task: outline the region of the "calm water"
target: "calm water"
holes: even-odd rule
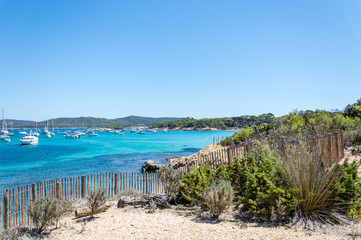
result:
[[[207,145],[212,144],[213,137],[220,138],[232,135],[235,132],[227,131],[173,131],[165,132],[159,131],[155,133],[138,134],[125,131],[123,136],[112,133],[101,133],[96,137],[83,136],[79,139],[65,139],[63,135],[59,134],[51,138],[47,138],[43,135],[39,136],[39,144],[34,146],[24,146],[20,145],[19,140],[23,135],[17,134],[11,137],[10,143],[0,141],[0,189],[8,188],[21,185],[62,177],[78,176],[84,174],[98,173],[108,171],[139,171],[143,163],[147,160],[151,159],[157,162],[164,163],[163,159],[169,157],[191,155]]]

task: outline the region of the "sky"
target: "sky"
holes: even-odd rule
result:
[[[279,117],[293,110],[340,109],[357,101],[361,96],[361,0],[317,0],[273,0],[234,0],[176,0],[172,1],[144,0],[103,1],[81,0],[0,0],[0,108],[5,109],[6,118],[40,121],[52,117],[71,117],[86,116],[115,118],[133,115],[156,117],[192,117],[197,118],[228,117],[244,115],[257,115],[270,112]]]

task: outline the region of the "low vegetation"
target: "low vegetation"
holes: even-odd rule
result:
[[[219,218],[220,214],[226,210],[232,204],[233,200],[233,196],[234,192],[230,182],[224,180],[220,180],[216,183],[214,183],[206,188],[202,194],[202,198],[205,204],[209,210],[212,217]]]
[[[236,117],[223,118],[203,119],[198,120],[192,119],[185,119],[173,121],[169,121],[158,123],[151,125],[152,128],[166,128],[170,129],[179,128],[189,128],[200,129],[208,127],[211,128],[224,129],[222,130],[231,129],[244,128],[249,127],[255,125],[259,125],[263,123],[267,123],[269,124],[273,122],[275,118],[273,114],[269,113],[268,114],[264,114],[257,116],[248,115]]]
[[[182,172],[171,167],[164,167],[160,169],[159,170],[159,176],[162,183],[164,185],[165,193],[167,197],[167,201],[170,202],[174,201],[177,197],[179,192],[179,187],[182,176]]]
[[[213,216],[217,217],[224,209],[224,204],[213,200],[215,195],[209,191],[216,192],[215,185],[221,181],[227,181],[233,189],[235,198],[234,204],[240,206],[241,211],[259,219],[269,221],[290,222],[297,226],[308,228],[316,223],[348,223],[350,219],[359,219],[361,215],[361,181],[358,174],[359,162],[348,163],[347,161],[340,165],[336,162],[325,163],[320,157],[307,151],[305,143],[299,139],[298,143],[294,138],[292,143],[288,143],[282,153],[278,150],[271,150],[267,144],[258,143],[254,149],[253,157],[236,160],[233,164],[219,166],[215,171],[204,165],[184,175],[179,189],[180,195],[185,201],[202,206],[207,206]],[[212,205],[208,203],[213,199]],[[223,210],[214,211],[215,208]],[[205,196],[209,196],[208,200]]]
[[[71,203],[62,200],[47,198],[39,198],[30,204],[28,208],[28,214],[32,219],[36,228],[37,233],[41,233],[49,226],[55,223],[57,225],[60,217],[66,213],[72,210]]]
[[[88,196],[87,199],[87,205],[91,210],[91,217],[93,218],[95,213],[106,203],[106,199],[105,190],[103,189],[96,189],[98,190],[91,191]]]
[[[245,128],[235,134],[231,137],[227,138],[223,141],[223,145],[228,145],[231,143],[230,138],[232,138],[234,142],[243,142],[245,137],[250,137],[275,138],[281,136],[308,136],[326,133],[337,130],[343,130],[346,147],[347,146],[354,146],[361,145],[361,98],[356,103],[349,105],[342,111],[335,110],[333,111],[318,110],[314,111],[306,110],[308,111],[300,111],[294,110],[287,115],[279,118],[276,118],[271,122],[262,123],[257,126],[257,130],[253,127],[258,124],[244,127]]]

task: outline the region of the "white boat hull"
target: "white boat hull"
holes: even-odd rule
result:
[[[19,140],[22,146],[23,145],[34,145],[38,144],[39,140],[38,141],[38,137],[32,136],[27,136],[25,137],[24,137]]]
[[[24,145],[34,145],[38,144],[38,141],[21,141],[21,144]]]

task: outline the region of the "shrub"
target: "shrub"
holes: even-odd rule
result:
[[[163,185],[164,185],[165,191],[167,198],[167,202],[171,202],[175,200],[179,193],[179,187],[182,176],[182,172],[178,170],[171,167],[164,167],[159,170],[159,176]]]
[[[290,182],[291,186],[298,189],[298,191],[293,192],[293,196],[298,200],[295,209],[293,224],[300,226],[308,227],[312,222],[316,221],[337,223],[344,220],[340,213],[340,205],[335,202],[335,195],[337,195],[336,187],[332,187],[340,181],[339,175],[340,169],[336,161],[327,163],[323,161],[321,157],[306,151],[306,146],[301,142],[297,145],[289,145],[284,148],[284,153],[282,156],[282,166],[286,173],[288,181]],[[340,189],[343,185],[343,184],[339,185]]]
[[[233,136],[229,137],[228,137],[222,141],[222,144],[225,145],[230,145],[232,140],[235,142],[243,142],[245,140],[246,136],[247,138],[250,137],[251,134],[255,132],[254,131],[253,128],[249,127],[248,128],[244,128],[234,134]]]
[[[61,216],[65,215],[65,214],[73,211],[73,207],[69,201],[59,200],[55,200],[56,202],[55,216],[54,219],[56,225],[56,229],[58,226],[59,220]]]
[[[349,163],[346,160],[340,167],[341,169],[339,174],[338,179],[332,187],[331,185],[331,189],[335,189],[334,194],[334,198],[337,204],[339,204],[343,213],[347,214],[350,217],[354,219],[361,218],[361,205],[360,201],[361,195],[361,180],[358,174],[358,170],[360,166],[360,162],[356,161]]]
[[[106,201],[105,190],[103,189],[98,189],[94,191],[93,192],[92,190],[87,198],[87,204],[88,206],[91,210],[91,216],[94,217],[94,214],[104,205]]]
[[[40,233],[44,231],[48,226],[54,222],[58,222],[59,218],[70,209],[70,203],[60,200],[48,198],[40,198],[31,203],[28,208],[28,215],[32,218],[36,228],[37,232]]]
[[[157,204],[152,200],[149,202],[149,213],[155,213],[155,212],[157,208]]]
[[[261,145],[259,143],[255,148],[258,156],[256,162],[251,156],[236,163],[238,166],[239,178],[237,182],[241,184],[238,195],[239,200],[238,204],[244,204],[243,209],[252,212],[257,217],[268,219],[274,218],[274,215],[279,212],[288,213],[293,209],[297,201],[292,194],[298,190],[290,185],[275,153],[265,146]],[[276,216],[276,218],[280,220],[281,216]]]
[[[361,143],[361,125],[359,125],[347,131],[346,130],[344,134],[345,144],[348,146],[360,145]]]
[[[26,228],[15,227],[1,232],[0,235],[0,240],[13,240],[24,239],[24,238],[28,239],[32,239],[31,237],[30,230]],[[24,236],[26,237],[23,237]]]
[[[182,178],[182,182],[179,188],[182,196],[185,200],[194,204],[200,202],[202,194],[206,187],[211,185],[211,184],[216,182],[216,173],[207,166],[205,165],[200,166],[200,167],[195,169],[194,172],[189,172],[185,174]]]
[[[202,194],[202,198],[205,204],[210,211],[211,216],[217,218],[219,218],[220,214],[232,204],[233,200],[233,196],[234,192],[230,182],[228,181],[220,180],[216,182],[218,183],[214,183],[206,188]]]

